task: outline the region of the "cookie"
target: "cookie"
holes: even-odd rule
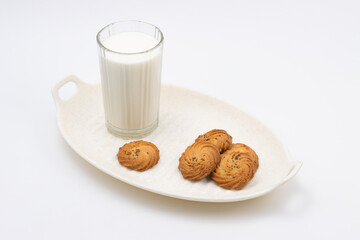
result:
[[[258,157],[255,151],[248,146],[244,144],[240,143],[234,143],[236,144],[232,144],[228,150],[223,153],[224,154],[231,154],[234,152],[240,152],[249,154],[250,158],[253,162],[257,170],[259,163]]]
[[[179,164],[178,168],[182,174],[185,179],[194,180],[198,180],[203,178],[209,175],[217,166],[220,160],[220,154],[219,150],[216,145],[209,142],[202,141],[198,141],[188,147],[182,155],[179,160]]]
[[[212,178],[218,186],[222,187],[229,190],[235,189],[237,190],[241,189],[247,185],[250,180],[254,177],[255,173],[258,168],[258,157],[254,151],[246,145],[242,144],[234,144],[235,146],[221,155],[220,164],[212,174]]]
[[[128,168],[139,171],[143,171],[147,170],[151,168],[158,163],[160,157],[158,148],[153,144],[149,142],[143,141],[135,141],[126,144],[121,147],[117,155],[119,163]]]
[[[197,137],[198,138],[194,141],[196,142],[200,141],[204,141],[212,143],[216,145],[219,149],[220,153],[221,153],[225,151],[231,146],[232,142],[232,136],[229,135],[225,130],[215,129]]]

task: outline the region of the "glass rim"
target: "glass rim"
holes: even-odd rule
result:
[[[154,50],[160,46],[163,43],[164,39],[163,34],[160,29],[156,26],[152,24],[143,21],[135,20],[125,20],[123,21],[119,21],[111,23],[102,28],[97,34],[96,37],[98,45],[108,51],[119,54],[127,55],[131,55],[142,54],[150,52]],[[100,34],[108,28],[113,25],[121,23],[126,23],[128,22],[139,23],[148,25],[153,27],[159,31],[161,37],[158,43],[153,47],[144,51],[130,53],[115,51],[106,47],[100,40]]]

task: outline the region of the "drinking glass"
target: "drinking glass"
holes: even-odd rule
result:
[[[97,35],[98,51],[99,55],[101,78],[102,92],[106,126],[109,132],[126,139],[137,138],[150,134],[158,126],[159,118],[159,106],[161,81],[162,59],[164,37],[160,29],[153,25],[145,22],[137,21],[123,21],[110,24],[101,29]],[[134,52],[119,51],[106,45],[106,40],[120,33],[143,33],[155,39],[156,45],[149,49],[144,49]],[[130,39],[132,45],[141,44],[141,39]]]

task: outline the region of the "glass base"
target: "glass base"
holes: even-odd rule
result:
[[[148,135],[156,129],[158,125],[158,121],[157,119],[154,123],[147,127],[143,129],[137,130],[128,130],[120,129],[112,125],[108,122],[106,122],[107,131],[114,135],[120,137],[124,139],[138,139],[144,137]]]

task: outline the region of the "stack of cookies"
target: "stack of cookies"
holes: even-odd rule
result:
[[[193,144],[186,148],[179,160],[179,169],[185,179],[194,180],[199,180],[211,174],[211,177],[217,185],[229,190],[234,189],[242,189],[254,176],[259,164],[258,157],[254,150],[244,144],[239,143],[233,144],[232,141],[232,137],[224,130],[214,129],[198,137]]]

